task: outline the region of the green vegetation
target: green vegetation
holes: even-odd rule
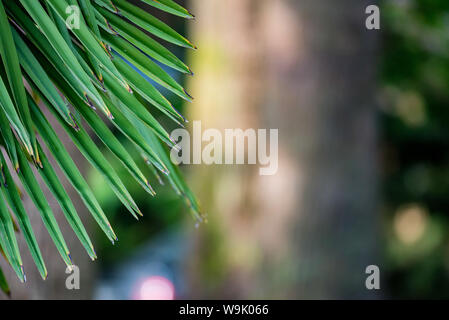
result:
[[[448,22],[449,2],[444,0],[427,1],[423,0],[385,1],[382,11],[386,23],[382,26],[383,42],[382,102],[383,108],[381,117],[383,132],[382,142],[384,170],[383,189],[385,219],[387,223],[387,244],[388,277],[385,281],[392,296],[400,298],[449,298],[449,262],[448,258],[449,238],[449,199],[448,195],[449,184],[449,43]]]
[[[79,150],[111,189],[120,203],[137,219],[143,215],[127,185],[130,176],[150,195],[155,196],[152,183],[165,180],[188,205],[195,219],[202,220],[197,202],[175,166],[170,161],[167,150],[173,143],[168,133],[154,115],[157,111],[178,124],[185,122],[184,118],[152,83],[156,83],[186,101],[191,101],[191,97],[156,61],[184,74],[191,74],[191,70],[179,59],[159,42],[150,37],[143,29],[168,43],[187,48],[195,48],[190,42],[167,25],[134,4],[121,0],[31,0],[9,1],[0,0],[0,142],[8,157],[0,153],[1,176],[0,213],[0,249],[21,281],[26,279],[16,239],[16,220],[42,278],[47,278],[47,271],[27,213],[23,206],[19,187],[15,183],[14,175],[18,176],[24,189],[35,205],[62,259],[68,266],[72,265],[70,252],[47,200],[35,176],[37,171],[59,204],[67,220],[91,259],[97,259],[93,244],[72,202],[48,159],[51,154],[108,239],[113,243],[117,240],[117,235],[94,193],[78,169],[50,122],[56,119]],[[144,0],[146,4],[174,15],[189,19],[194,16],[171,0]],[[8,286],[0,269],[0,288],[8,293]],[[85,125],[89,126],[98,138],[91,138]],[[104,153],[103,146],[110,151],[111,156]],[[52,118],[47,117],[46,109],[51,112]],[[152,179],[147,179],[147,173],[151,173]]]

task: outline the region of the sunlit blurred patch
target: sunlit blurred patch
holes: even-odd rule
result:
[[[386,112],[399,118],[406,125],[412,127],[417,127],[425,125],[428,120],[428,117],[426,109],[426,102],[423,97],[419,92],[411,90],[405,90],[405,91],[393,86],[387,86],[382,89],[382,92],[380,98],[382,109]]]
[[[172,282],[166,278],[161,276],[151,276],[151,277],[143,279],[137,286],[134,296],[134,300],[174,300],[175,296],[175,290],[174,286]]]
[[[393,224],[395,233],[397,237],[403,244],[410,245],[416,243],[424,234],[427,227],[428,221],[428,213],[426,209],[419,205],[415,204],[412,204],[399,208],[395,214]]]
[[[397,98],[395,109],[397,114],[402,120],[405,124],[412,126],[421,126],[426,122],[427,118],[424,101],[421,95],[416,92],[411,91],[407,92],[402,92]]]

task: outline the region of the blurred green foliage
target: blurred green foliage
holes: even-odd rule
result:
[[[385,283],[393,298],[449,298],[449,105],[449,0],[405,0],[401,1],[385,0],[382,4],[382,47],[381,97],[382,155],[383,171],[382,190],[385,228],[387,236],[385,245],[388,270],[388,275]]]
[[[95,170],[91,170],[89,177],[89,182],[97,198],[100,202],[112,225],[114,225],[119,241],[113,245],[99,231],[96,238],[96,250],[101,259],[98,261],[105,266],[126,259],[140,246],[149,241],[154,237],[182,221],[183,216],[188,216],[184,202],[171,189],[169,185],[159,185],[157,180],[145,166],[141,166],[142,171],[149,179],[154,187],[157,194],[153,197],[147,193],[144,189],[133,180],[128,171],[120,166],[117,159],[111,154],[107,153],[108,160],[117,168],[122,168],[116,171],[136,201],[144,216],[137,221],[126,209],[117,198],[107,184],[103,177]],[[133,147],[130,143],[128,147],[124,142],[129,151]],[[135,159],[139,159],[137,153]]]

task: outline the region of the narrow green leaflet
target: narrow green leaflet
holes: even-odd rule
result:
[[[36,163],[39,164],[39,156],[37,152],[36,139],[32,126],[32,123],[26,97],[25,89],[23,85],[22,75],[15,45],[13,39],[10,27],[4,6],[0,0],[0,50],[3,60],[12,93],[13,99],[15,102],[16,108],[27,132],[35,154],[30,153]]]
[[[24,273],[23,266],[15,234],[13,223],[5,200],[2,192],[0,195],[0,243],[3,249],[5,254],[14,270],[19,278],[23,282],[27,280]]]
[[[106,8],[112,12],[117,13],[118,13],[118,9],[111,0],[93,0],[95,3],[96,4],[102,7]]]
[[[70,70],[77,78],[83,86],[88,96],[95,101],[99,94],[91,82],[89,77],[85,72],[74,54],[61,35],[51,19],[40,4],[39,1],[33,0],[19,0],[23,5],[31,16],[47,39],[50,44]],[[20,10],[14,15],[17,20],[27,23],[26,29],[32,29],[34,26],[29,26],[29,22],[26,21],[26,17],[20,17]],[[110,116],[110,113],[106,106],[102,105],[100,101],[100,106],[106,115]],[[41,44],[41,42],[45,44],[44,40],[36,42]],[[15,8],[13,4],[10,8]]]
[[[116,15],[100,6],[97,6],[95,12],[100,25],[102,29],[115,35],[119,35],[135,47],[143,52],[150,57],[174,69],[184,73],[193,74],[190,68],[172,53],[157,41],[153,39],[136,27],[128,23]]]
[[[122,84],[125,88],[129,89],[129,85],[127,83],[116,69],[105,50],[107,51],[107,49],[101,47],[100,43],[100,39],[96,39],[88,27],[83,19],[79,19],[80,26],[71,30],[75,34],[78,39],[84,46],[87,51],[100,63],[104,70],[118,79]],[[46,0],[55,10],[61,18],[65,21],[68,17],[66,10],[70,5],[64,0]]]
[[[79,131],[75,132],[72,128],[65,123],[57,113],[52,112],[58,119],[65,130],[71,138],[74,143],[84,156],[103,176],[109,184],[116,195],[120,200],[136,219],[142,214],[116,172],[109,162],[106,159],[102,153],[95,144],[81,125],[79,123]],[[126,91],[125,89],[120,86],[119,87]],[[49,110],[53,111],[53,109]]]
[[[141,0],[144,2],[159,9],[172,14],[175,15],[185,18],[189,19],[193,19],[194,17],[189,11],[178,4],[172,0]]]
[[[13,103],[10,97],[7,89],[0,75],[0,105],[14,130],[15,130],[21,141],[24,145],[29,155],[34,155],[33,149],[28,133],[20,119],[16,111]]]
[[[5,146],[10,156],[10,159],[16,171],[20,168],[19,167],[16,151],[14,139],[15,141],[15,138],[10,128],[10,126],[8,120],[3,110],[0,107],[0,132],[4,142],[6,146]]]
[[[124,106],[125,106],[138,117],[146,124],[154,130],[160,138],[164,140],[168,145],[174,145],[168,133],[160,124],[136,98],[133,94],[131,94],[125,90],[121,87],[117,85],[107,77],[105,77],[105,85],[108,90],[112,94],[122,102]]]
[[[167,178],[170,182],[172,186],[178,193],[184,197],[188,205],[192,209],[193,217],[199,221],[203,221],[204,217],[200,214],[201,210],[197,201],[193,194],[184,182],[180,176],[179,169],[171,162],[170,158],[167,154],[160,142],[151,130],[146,126],[131,112],[125,110],[125,114],[128,118],[133,124],[151,147],[156,153],[163,162],[170,172]]]
[[[93,6],[90,0],[78,0],[79,3],[82,11],[87,23],[90,28],[99,39],[101,37],[100,36],[98,24]]]
[[[68,124],[75,128],[76,125],[70,113],[68,106],[64,101],[42,67],[16,31],[14,29],[13,33],[14,39],[18,49],[18,54],[20,62],[25,71],[48,100],[55,106],[57,110]]]
[[[142,96],[150,103],[161,111],[169,117],[178,124],[181,125],[181,122],[185,121],[184,117],[180,114],[164,96],[149,82],[145,79],[122,59],[119,57],[113,61],[122,74],[126,76],[126,78],[132,81],[132,88]]]
[[[123,57],[130,62],[143,74],[187,101],[191,101],[190,97],[182,86],[180,85],[157,64],[140,51],[120,37],[109,34],[110,33],[103,32],[103,39],[117,52]]]
[[[86,158],[103,176],[109,184],[116,195],[125,206],[137,220],[138,216],[143,214],[140,211],[129,193],[126,189],[116,172],[98,148],[90,138],[83,128],[78,133],[74,134],[71,130],[69,134],[74,142]]]
[[[58,78],[56,77],[59,88],[63,91],[66,96],[77,108],[77,109],[97,135],[116,157],[121,161],[124,166],[131,174],[142,186],[150,194],[154,195],[154,191],[151,186],[130,155],[123,146],[97,114],[82,101],[64,79]]]
[[[17,152],[20,166],[19,176],[27,192],[41,215],[41,217],[63,260],[67,266],[71,267],[73,263],[72,263],[69,251],[56,220],[47,200],[30,167],[27,160],[22,152]],[[16,146],[19,151],[21,147]]]
[[[130,155],[119,141],[109,129],[101,120],[95,112],[87,107],[84,106],[79,109],[80,112],[86,120],[90,125],[93,130],[97,133],[97,135],[103,142],[111,151],[122,163],[125,167],[136,180],[146,191],[152,195],[156,194],[147,179],[140,170]]]
[[[132,123],[125,117],[120,109],[115,106],[123,104],[115,97],[107,97],[103,93],[103,98],[108,104],[114,117],[112,121],[117,128],[119,130],[138,147],[148,160],[159,170],[165,174],[169,174],[168,170],[162,162],[154,151],[149,146]]]
[[[2,190],[6,198],[18,221],[19,225],[29,249],[32,257],[43,279],[47,279],[47,270],[40,250],[33,231],[31,225],[30,219],[27,215],[13,178],[8,168],[4,156],[0,151],[0,162],[2,173],[4,180],[4,187]]]
[[[160,38],[177,45],[189,48],[196,48],[193,44],[170,27],[155,17],[134,5],[124,0],[113,0],[114,7],[118,9],[118,13],[122,15],[137,25],[149,32]],[[106,7],[110,10],[111,6],[100,0],[93,0],[101,6]]]
[[[80,57],[76,51],[76,47],[73,42],[65,21],[61,18],[51,6],[46,2],[46,8],[59,31],[70,48],[75,55],[78,61],[82,67],[85,72],[89,75],[91,75],[94,80],[94,84],[100,83],[101,71],[100,66],[97,60],[92,57],[88,59],[93,65],[95,72],[92,71],[91,67],[87,65],[86,61]],[[72,4],[77,5],[76,0],[71,0]]]
[[[112,242],[116,241],[117,237],[112,229],[110,224],[89,186],[81,174],[67,151],[54,130],[46,118],[33,101],[29,98],[31,110],[34,117],[34,121],[37,128],[44,141],[63,171],[67,178],[80,195],[81,198],[91,213],[98,224],[111,241]]]
[[[58,178],[46,156],[38,143],[38,149],[41,154],[41,160],[44,167],[39,171],[43,179],[59,204],[67,220],[92,260],[96,260],[96,255],[91,241],[80,218],[77,213],[73,204],[59,179]]]
[[[80,5],[82,13],[80,16],[81,20],[84,16],[85,22],[93,32],[97,39],[100,39],[99,29],[92,6],[89,0],[69,0],[69,3],[74,6]],[[103,77],[101,68],[98,59],[91,53],[88,54],[88,59],[91,63],[95,71],[97,78],[101,81]],[[104,49],[104,44],[100,42],[101,45]]]
[[[91,82],[91,78],[87,74],[93,75],[93,72],[86,66],[84,60],[81,64],[81,68],[86,79],[87,83],[81,81],[74,71],[67,65],[47,39],[29,18],[21,13],[20,8],[13,2],[8,2],[8,8],[14,17],[15,21],[19,23],[21,28],[27,33],[28,39],[41,51],[33,50],[35,57],[39,60],[41,65],[44,66],[49,67],[48,62],[43,63],[39,57],[41,52],[54,68],[60,73],[64,73],[64,77],[69,77],[73,80],[70,83],[74,86],[79,87],[83,94],[83,98],[90,101],[92,100],[106,115],[110,116],[109,110],[100,97],[96,88]],[[76,50],[72,53],[76,54]]]
[[[74,50],[74,46],[72,42],[71,37],[66,25],[65,21],[63,21],[52,7],[46,2],[44,2],[45,6],[50,17],[66,42],[72,50],[73,51]]]

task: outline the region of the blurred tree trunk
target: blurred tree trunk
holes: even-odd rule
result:
[[[336,1],[332,0],[191,0],[198,21],[192,25],[192,38],[201,47],[192,57],[192,66],[196,74],[190,88],[196,98],[189,120],[202,120],[204,128],[279,128],[279,170],[275,176],[259,176],[257,166],[203,166],[194,170],[199,195],[210,221],[196,236],[196,256],[191,267],[192,287],[198,297],[251,298],[355,298],[376,297],[375,293],[365,288],[365,266],[381,263],[377,258],[377,191],[376,114],[374,102],[377,51],[376,32],[365,29],[365,8],[373,1],[361,0]]]
[[[22,235],[18,235],[20,249],[28,282],[22,284],[12,270],[1,257],[0,265],[5,273],[12,292],[11,299],[87,299],[92,297],[95,275],[95,267],[73,231],[67,222],[57,202],[40,178],[39,172],[35,171],[35,175],[39,181],[50,204],[71,254],[74,264],[80,268],[80,290],[67,290],[66,285],[66,280],[69,275],[65,273],[66,265],[60,256],[43,223],[37,210],[28,195],[23,196],[25,208],[29,216],[48,271],[48,278],[44,281],[37,270]],[[51,161],[63,184],[89,234],[94,242],[94,234],[88,231],[92,221],[87,210],[76,192],[71,186],[55,161]],[[61,140],[66,146],[74,161],[82,171],[85,160],[79,152],[59,124],[46,112]],[[0,293],[0,299],[7,297]],[[48,151],[43,144],[44,150]]]
[[[294,239],[299,269],[297,287],[300,296],[333,298],[337,297],[350,298],[375,297],[375,293],[365,289],[365,268],[371,264],[379,265],[376,243],[379,239],[377,209],[377,152],[375,103],[377,52],[376,31],[368,31],[365,27],[365,8],[374,2],[353,0],[341,2],[304,0],[293,2],[304,26],[304,58],[295,65],[296,74],[279,81],[282,87],[287,86],[301,104],[297,118],[311,112],[308,131],[300,130],[299,134],[307,138],[305,152],[299,153],[305,172],[304,191]]]

